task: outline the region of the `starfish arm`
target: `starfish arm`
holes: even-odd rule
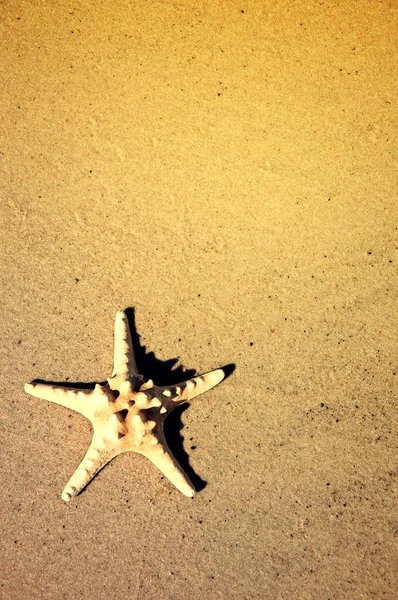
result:
[[[161,440],[163,441],[154,446],[146,448],[140,452],[150,460],[178,490],[188,497],[192,498],[195,494],[195,488],[172,454],[165,440]]]
[[[81,492],[100,470],[116,456],[122,452],[121,448],[117,441],[117,419],[115,415],[112,430],[112,436],[101,426],[95,429],[92,441],[82,461],[75,471],[65,487],[61,496],[64,501],[68,502],[75,496]]]
[[[87,402],[88,397],[94,392],[90,389],[82,389],[72,388],[64,386],[60,386],[48,383],[37,383],[33,382],[24,385],[25,392],[35,397],[47,400],[58,404],[81,413],[87,416],[82,409]]]
[[[108,398],[99,384],[96,385],[94,389],[82,389],[63,386],[42,382],[38,383],[32,382],[24,386],[25,391],[31,395],[48,401],[53,402],[80,413],[81,414],[92,421],[94,415],[101,406],[106,407],[108,403]]]
[[[123,311],[117,311],[115,322],[114,343],[114,365],[113,376],[119,376],[122,382],[139,375],[135,360],[130,330],[126,313]]]
[[[162,402],[169,413],[171,411],[182,403],[188,401],[214,387],[224,379],[225,375],[224,371],[220,369],[215,370],[172,386],[156,387],[162,398]]]

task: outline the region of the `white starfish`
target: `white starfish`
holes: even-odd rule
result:
[[[87,485],[100,469],[119,454],[130,451],[137,452],[149,458],[170,481],[186,496],[193,497],[196,490],[172,454],[166,442],[164,431],[164,420],[169,413],[182,403],[190,400],[221,382],[225,375],[223,369],[218,369],[175,385],[160,387],[155,385],[151,379],[146,382],[137,370],[127,316],[122,310],[116,313],[114,341],[114,367],[113,374],[104,385],[96,384],[94,389],[80,389],[33,381],[25,386],[25,391],[33,396],[57,403],[82,414],[90,420],[94,429],[92,441],[85,456],[66,486],[61,497],[67,502]]]

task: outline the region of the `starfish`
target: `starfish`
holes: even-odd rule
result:
[[[164,428],[165,418],[179,405],[190,400],[221,382],[225,375],[224,369],[218,369],[171,386],[156,386],[151,379],[145,382],[143,376],[139,374],[136,365],[128,320],[124,310],[116,313],[114,340],[114,372],[105,385],[95,384],[95,389],[73,388],[35,380],[25,386],[25,391],[33,396],[61,405],[80,413],[90,420],[94,429],[92,441],[86,454],[67,484],[61,496],[64,501],[68,502],[82,490],[103,467],[119,454],[130,451],[139,453],[149,458],[167,478],[186,496],[193,497],[195,493],[195,488],[171,452],[165,439]]]

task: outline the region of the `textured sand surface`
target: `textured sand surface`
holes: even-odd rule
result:
[[[280,600],[394,599],[398,588],[396,532],[397,362],[397,51],[398,13],[396,3],[364,0],[341,2],[209,1],[5,0],[0,8],[1,129],[1,324],[0,595],[2,599]],[[143,457],[130,453],[114,459],[70,505],[61,500],[60,493],[92,439],[90,423],[79,414],[24,394],[23,384],[36,377],[54,381],[103,381],[112,370],[114,313],[134,307],[136,360],[143,374],[161,385],[232,363],[237,368],[221,385],[196,399],[170,425],[171,440],[200,490],[193,500],[184,497]]]

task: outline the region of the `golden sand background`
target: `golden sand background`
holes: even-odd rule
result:
[[[397,598],[396,503],[393,485],[396,462],[397,157],[397,3],[385,1],[160,1],[5,0],[1,5],[1,200],[2,230],[1,505],[0,596],[4,599],[94,599],[236,600]],[[207,484],[192,501],[179,494],[148,461],[134,453],[117,458],[68,506],[59,495],[91,441],[90,423],[78,414],[24,394],[23,383],[36,377],[58,381],[103,381],[112,370],[113,324],[117,309],[135,308],[137,360],[142,371],[160,384],[177,379],[171,365],[200,373],[233,362],[236,371],[217,388],[198,398],[181,414],[183,445],[192,471]]]

